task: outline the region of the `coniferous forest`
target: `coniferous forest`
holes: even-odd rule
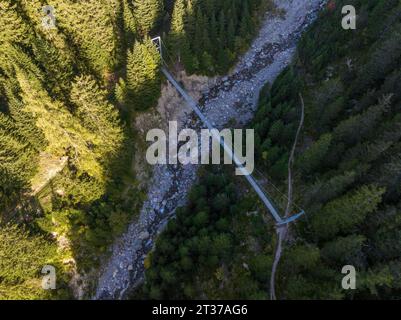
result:
[[[291,237],[284,250],[277,277],[276,292],[278,299],[399,299],[401,292],[400,212],[401,208],[400,134],[401,24],[400,17],[401,3],[397,1],[356,1],[337,1],[338,10],[326,10],[303,36],[298,46],[296,57],[290,66],[284,70],[273,84],[267,84],[261,93],[258,110],[250,126],[255,129],[257,166],[263,176],[276,182],[282,191],[270,190],[279,200],[286,191],[287,168],[289,156],[300,118],[300,92],[305,100],[305,123],[294,166],[295,176],[295,202],[307,211],[306,217],[291,227]],[[146,281],[142,292],[151,299],[167,298],[186,299],[269,299],[269,287],[276,239],[274,229],[265,228],[262,217],[254,213],[260,206],[255,205],[256,197],[241,197],[246,191],[233,191],[241,181],[231,171],[211,169],[202,171],[199,184],[192,190],[188,206],[181,209],[157,242],[156,250],[150,255]],[[341,4],[353,4],[361,9],[358,32],[345,33],[337,26],[341,16]],[[359,275],[357,289],[346,292],[339,285],[343,276],[340,271],[344,265],[355,265]]]
[[[135,126],[136,119],[155,110],[166,81],[159,70],[164,63],[174,70],[211,78],[227,75],[241,56],[247,52],[263,21],[266,12],[279,15],[272,0],[0,0],[0,299],[73,299],[77,297],[71,284],[75,274],[86,274],[89,278],[83,298],[90,298],[95,290],[97,273],[109,256],[113,244],[139,215],[147,194],[134,164],[136,155],[145,152],[140,146],[143,139]],[[305,117],[293,164],[293,213],[302,207],[307,215],[290,226],[276,274],[275,288],[277,299],[400,299],[401,292],[401,2],[397,0],[338,0],[329,2],[300,38],[292,61],[273,82],[263,86],[254,118],[246,127],[255,130],[255,154],[258,179],[275,182],[275,190],[265,186],[281,208],[285,208],[289,160],[303,105]],[[276,229],[256,195],[241,177],[235,176],[232,166],[200,166],[196,184],[189,192],[187,204],[177,209],[144,261],[145,275],[142,285],[128,295],[134,299],[270,299],[269,293],[277,239]],[[348,3],[358,8],[358,29],[346,32],[341,27],[342,7]],[[346,291],[341,288],[343,265],[354,265],[358,272],[358,289]],[[46,264],[57,269],[57,290],[42,290],[42,270]],[[165,54],[162,58],[151,38],[161,35]]]
[[[53,1],[27,0],[0,0],[0,226],[0,298],[11,299],[65,298],[70,296],[68,282],[69,274],[74,270],[88,272],[99,264],[99,259],[117,236],[125,230],[131,218],[137,214],[145,195],[136,182],[136,174],[132,169],[132,158],[136,151],[133,144],[136,134],[132,124],[137,114],[156,106],[160,94],[161,80],[159,69],[161,63],[160,56],[150,39],[157,34],[164,34],[170,47],[178,42],[181,50],[176,51],[190,73],[215,74],[226,71],[235,61],[238,49],[245,50],[256,30],[258,19],[256,12],[261,6],[261,0],[232,1],[92,0],[87,1],[57,0]],[[41,267],[46,264],[55,265],[59,271],[59,290],[45,291],[40,289]],[[44,17],[54,17],[56,28],[46,28],[43,24]],[[222,37],[228,27],[232,38],[219,41],[214,35]],[[224,61],[224,65],[213,59],[217,52]],[[43,11],[44,5],[50,5],[53,9]],[[211,40],[219,42],[218,48]]]

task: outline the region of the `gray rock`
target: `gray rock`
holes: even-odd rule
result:
[[[144,231],[142,232],[138,235],[138,237],[141,241],[142,240],[148,239],[150,235],[149,232],[145,231]]]

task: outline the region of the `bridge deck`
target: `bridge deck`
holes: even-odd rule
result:
[[[224,143],[224,140],[218,135],[213,135],[214,138],[218,140],[222,147],[224,148],[225,152],[232,157],[234,162],[237,167],[245,177],[249,183],[258,195],[261,200],[269,211],[275,220],[278,225],[282,225],[294,221],[305,213],[303,212],[299,213],[285,220],[282,219],[279,214],[272,202],[263,191],[255,179],[240,162],[230,147]],[[201,111],[196,103],[191,96],[189,96],[186,92],[178,83],[165,67],[162,67],[161,70],[166,77],[169,81],[176,89],[194,112],[196,113],[206,127],[210,130],[214,129],[211,124]]]

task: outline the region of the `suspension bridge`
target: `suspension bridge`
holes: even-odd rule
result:
[[[298,219],[305,214],[305,211],[301,209],[298,213],[286,218],[282,218],[277,207],[271,199],[268,194],[254,177],[248,171],[239,160],[231,148],[225,143],[223,138],[218,134],[216,132],[211,124],[204,114],[203,114],[198,105],[194,100],[182,87],[171,74],[167,68],[167,64],[164,62],[163,55],[163,44],[161,37],[155,37],[152,41],[160,54],[162,63],[161,72],[174,87],[201,121],[210,131],[214,139],[217,139],[224,150],[233,160],[234,163],[244,176],[274,219],[277,226],[284,226]]]

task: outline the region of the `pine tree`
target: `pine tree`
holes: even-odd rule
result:
[[[40,272],[45,265],[53,264],[58,255],[56,245],[49,243],[39,236],[32,236],[22,229],[14,225],[8,225],[0,227],[0,299],[30,299],[47,298],[51,297],[49,291],[43,290],[41,286],[41,281]]]
[[[8,65],[3,69],[9,78],[15,79],[15,69],[22,69],[33,74],[39,81],[43,83],[45,78],[44,74],[29,54],[25,52],[22,48],[16,45],[6,44],[3,50],[4,50]]]
[[[133,49],[128,52],[127,67],[127,83],[128,95],[133,108],[137,110],[144,110],[152,107],[156,104],[160,94],[160,87],[161,81],[159,73],[160,60],[160,56],[157,50],[148,37],[143,43],[137,42],[134,45]]]
[[[216,18],[215,12],[213,12],[210,20],[209,29],[209,35],[211,46],[213,56],[215,56],[217,52],[219,42],[218,25]]]
[[[3,168],[7,168],[8,172],[12,172],[26,181],[33,175],[37,161],[34,149],[29,144],[19,132],[18,128],[12,119],[0,112],[0,164]]]
[[[288,271],[292,270],[292,272],[299,272],[309,270],[315,267],[319,263],[320,257],[320,249],[313,245],[297,245],[292,247],[286,252],[283,260],[285,265],[283,267],[287,269]]]
[[[129,5],[128,0],[122,0],[123,6],[122,4],[123,15],[124,29],[125,33],[132,34],[130,35],[135,35],[137,31],[136,28],[136,22],[132,11]]]
[[[98,76],[106,80],[107,75],[113,70],[119,59],[118,55],[119,51],[117,32],[118,34],[116,18],[110,12],[110,8],[106,0],[99,1],[97,0],[90,0],[83,2],[79,2],[66,0],[59,3],[57,7],[57,25],[67,33],[72,39],[74,44],[79,50],[79,54],[86,63],[80,63],[81,70],[86,71],[90,71],[94,70]]]
[[[371,107],[362,113],[354,116],[350,117],[342,122],[335,128],[334,132],[334,136],[335,140],[339,141],[343,141],[350,145],[354,144],[360,141],[370,133],[378,125],[385,114],[389,109],[391,103],[392,93],[381,98],[378,104]]]
[[[107,100],[107,93],[101,89],[94,78],[90,76],[82,76],[76,78],[72,86],[71,95],[71,101],[76,107],[75,113],[84,127],[92,133],[101,137],[98,144],[94,146],[93,152],[97,155],[98,159],[103,162],[103,159],[108,159],[120,149],[123,138],[121,126],[117,110]]]
[[[248,39],[252,29],[251,17],[249,9],[248,1],[243,1],[243,5],[241,15],[241,19],[239,33],[241,40],[243,39],[243,43],[245,44]]]
[[[69,91],[74,72],[73,68],[74,62],[69,52],[65,50],[62,50],[53,45],[54,41],[52,42],[45,39],[38,38],[34,40],[33,45],[34,53],[37,60],[40,61],[46,73],[46,77],[47,81],[44,82],[49,90],[59,98],[65,98]]]
[[[340,198],[334,200],[325,205],[320,212],[315,214],[311,222],[312,228],[319,239],[330,239],[334,236],[340,233],[345,234],[351,233],[353,229],[362,222],[368,214],[376,211],[382,199],[385,189],[372,185],[374,186],[364,186],[352,193],[351,192]]]
[[[317,141],[303,154],[299,160],[299,166],[304,173],[308,174],[318,169],[321,164],[324,157],[328,152],[332,142],[332,138],[331,134],[325,134],[320,137],[318,141]]]
[[[357,180],[357,171],[348,171],[343,174],[334,176],[328,180],[320,180],[313,184],[308,186],[305,191],[303,199],[304,198],[307,205],[313,205],[324,204],[328,201],[333,199],[343,194],[346,189],[353,183]]]
[[[195,34],[196,20],[196,13],[194,5],[192,1],[194,0],[187,0],[186,4],[185,15],[185,23],[187,36],[188,40],[194,39]]]
[[[29,182],[25,180],[20,176],[21,172],[17,172],[12,166],[0,165],[0,212],[2,213],[12,209],[15,204],[20,200],[24,193],[28,191],[30,187]],[[0,221],[2,224],[2,216],[0,216]]]
[[[86,172],[93,177],[102,178],[103,173],[101,168],[89,146],[89,142],[95,145],[100,144],[101,137],[95,134],[91,133],[76,121],[73,116],[60,101],[53,101],[48,95],[36,77],[17,68],[16,75],[21,88],[21,94],[24,105],[23,111],[35,115],[36,123],[37,127],[41,129],[44,134],[48,144],[46,151],[55,156],[59,156],[69,155],[72,163],[74,163],[81,172]]]
[[[17,3],[17,8],[28,18],[30,26],[37,32],[38,31],[43,30],[42,25],[42,19],[44,16],[43,10],[42,12],[43,5],[42,1],[38,0],[18,0]]]
[[[359,235],[352,235],[345,237],[340,237],[331,242],[325,244],[321,251],[322,258],[330,265],[341,267],[345,265],[352,265],[358,268],[362,268],[366,265],[365,257],[363,253],[363,246],[366,240],[365,236]]]
[[[16,9],[16,5],[11,4],[9,0],[1,0],[0,3],[0,52],[5,42],[27,44],[30,38],[30,29],[17,12]]]
[[[203,39],[204,41],[203,33],[204,35],[204,30],[207,26],[204,21],[204,17],[200,7],[198,7],[196,11],[195,29],[194,36],[193,46],[192,47],[197,57],[200,62],[202,61],[202,55],[204,51],[203,48],[204,48]]]
[[[230,43],[232,37],[234,37],[235,30],[230,29],[226,31],[226,19],[223,11],[220,12],[218,25],[219,29],[217,32],[218,34],[217,55],[216,62],[218,66],[219,73],[224,73],[227,69],[230,64],[230,59],[227,54],[226,46]],[[232,19],[230,19],[230,23],[229,27],[232,27]],[[232,32],[232,34],[229,33]]]
[[[185,66],[189,66],[191,62],[190,52],[189,45],[187,37],[185,21],[185,4],[184,0],[176,0],[174,8],[172,18],[170,35],[169,36],[169,47],[176,57],[178,57],[178,60],[183,62]]]
[[[134,15],[136,19],[138,26],[137,26],[140,31],[140,35],[144,36],[148,35],[150,31],[154,29],[162,17],[163,11],[164,9],[163,4],[163,0],[133,0],[134,10]]]
[[[366,290],[374,297],[379,297],[379,288],[392,288],[394,279],[392,274],[388,265],[379,264],[368,270],[361,273],[359,283],[359,290]]]
[[[18,133],[26,139],[35,150],[39,151],[46,147],[45,137],[42,131],[35,125],[36,121],[35,116],[29,113],[23,111],[24,106],[22,101],[18,97],[17,99],[17,94],[19,94],[19,84],[18,87],[18,92],[14,92],[17,90],[14,83],[14,85],[10,83],[19,82],[15,79],[14,81],[9,81],[4,84],[5,92],[9,110],[10,117],[14,120],[14,124],[18,127]]]

